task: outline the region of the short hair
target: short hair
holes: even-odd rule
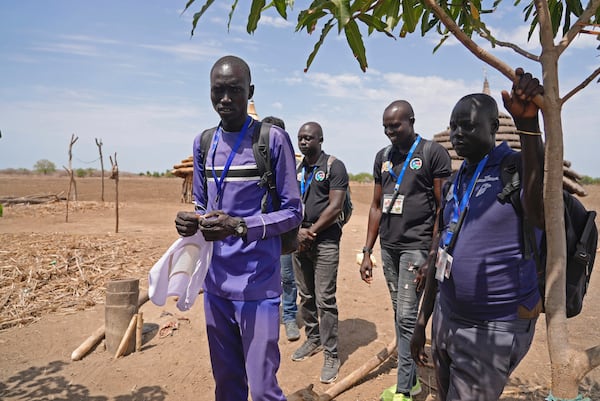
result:
[[[407,113],[409,118],[414,118],[414,111],[411,104],[408,101],[404,100],[395,100],[386,107],[385,111],[392,109],[402,108]]]
[[[280,118],[273,116],[267,116],[262,119],[262,122],[269,123],[270,123],[283,129],[284,131],[285,129],[285,125],[284,121]]]
[[[319,123],[312,121],[302,124],[301,129],[306,126],[308,126],[312,128],[312,129],[316,131],[317,137],[321,140],[323,140],[323,131],[321,126]]]
[[[492,120],[499,118],[499,112],[497,103],[494,98],[486,94],[482,93],[474,93],[472,94],[466,95],[459,100],[457,104],[464,101],[468,101],[485,111],[489,113]]]
[[[231,55],[227,55],[222,57],[216,61],[211,69],[210,73],[211,77],[216,68],[224,64],[229,64],[241,68],[243,72],[247,74],[248,82],[251,82],[251,75],[250,68],[246,62],[242,59],[236,56]]]

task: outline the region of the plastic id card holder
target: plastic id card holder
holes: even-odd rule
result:
[[[393,197],[393,195],[389,194],[384,194],[383,203],[383,210],[384,212],[389,210],[390,215],[391,214],[402,214],[403,207],[404,195],[398,195],[391,209],[389,209],[389,207]]]
[[[436,272],[435,277],[438,281],[442,282],[446,279],[450,278],[450,274],[452,267],[453,260],[453,256],[449,254],[446,250],[440,247],[438,250],[436,262],[435,267],[436,265]]]

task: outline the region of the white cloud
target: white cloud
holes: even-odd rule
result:
[[[93,57],[97,57],[101,55],[97,48],[93,46],[87,45],[67,43],[51,43],[53,44],[48,44],[33,46],[31,49],[35,51],[68,54],[80,56]]]
[[[277,28],[291,28],[295,25],[290,22],[286,20],[279,16],[275,17],[273,17],[266,15],[262,15],[260,19],[260,24]]]

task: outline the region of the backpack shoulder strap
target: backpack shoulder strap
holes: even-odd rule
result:
[[[520,220],[522,240],[522,254],[525,259],[530,259],[533,253],[538,271],[543,268],[541,265],[541,257],[533,227],[525,217],[520,195],[521,191],[521,182],[522,162],[520,152],[515,152],[506,156],[501,162],[500,168],[501,180],[503,187],[502,191],[496,196],[501,203],[509,202],[514,209]]]
[[[275,179],[271,164],[270,151],[270,147],[269,143],[270,139],[270,131],[272,124],[268,123],[256,122],[258,125],[253,132],[252,145],[254,155],[260,179],[259,186],[268,188],[261,202],[261,209],[263,213],[266,212],[267,206],[267,194],[271,195],[273,206],[277,211],[280,207],[280,200],[276,190]]]
[[[423,154],[424,162],[423,160],[424,165],[428,166],[428,161],[431,160],[431,156],[430,158],[431,153],[432,141],[427,139],[423,138],[424,143],[423,148]]]
[[[389,156],[392,149],[392,145],[389,145],[384,148],[383,158],[382,156],[382,161],[386,162],[388,158],[389,160]]]
[[[204,166],[206,163],[206,158],[209,152],[210,147],[216,130],[216,126],[206,130],[202,132],[200,140],[200,149],[201,155],[203,162]]]
[[[332,155],[329,155],[328,157],[326,169],[326,179],[329,179],[331,168],[331,166],[336,159],[336,157]]]
[[[200,139],[200,155],[202,159],[203,166],[206,166],[206,162],[210,147],[213,140],[214,134],[216,131],[217,127],[212,127],[202,132]],[[206,169],[205,169],[203,187],[204,185],[204,192],[206,195],[207,191]]]

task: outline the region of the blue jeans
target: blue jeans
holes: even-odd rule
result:
[[[398,360],[397,381],[397,392],[408,393],[416,381],[416,365],[411,356],[410,347],[410,342],[416,322],[421,293],[417,292],[415,280],[419,267],[425,262],[428,250],[411,250],[401,251],[382,247],[381,252],[383,268],[395,315],[395,326],[397,341]]]
[[[339,265],[339,242],[319,242],[309,250],[302,252],[294,252],[293,257],[294,272],[300,298],[300,310],[308,340],[323,345],[324,350],[331,355],[338,356],[338,311],[336,298],[338,263]]]
[[[282,288],[283,289],[282,296],[283,315],[282,319],[284,323],[292,321],[296,323],[296,317],[298,309],[296,301],[297,299],[297,287],[296,287],[291,254],[288,254],[280,256]]]

